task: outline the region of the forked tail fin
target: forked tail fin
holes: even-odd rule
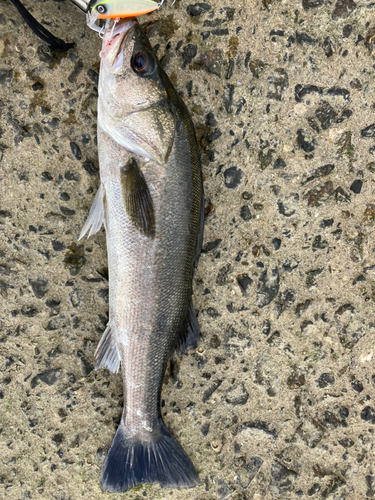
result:
[[[124,492],[142,483],[159,483],[162,487],[171,488],[189,488],[200,484],[198,475],[193,465],[188,457],[172,435],[160,419],[158,430],[149,435],[154,439],[144,441],[129,439],[126,435],[126,426],[121,422],[119,426],[101,472],[100,485],[103,491],[114,492]]]

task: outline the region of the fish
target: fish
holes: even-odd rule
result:
[[[192,301],[192,280],[202,247],[204,212],[203,184],[199,151],[191,118],[185,105],[158,61],[147,38],[136,19],[124,19],[117,23],[108,20],[103,40],[98,90],[98,121],[97,126],[100,173],[100,186],[80,236],[95,234],[104,223],[106,232],[109,274],[109,321],[96,350],[96,369],[105,367],[114,372],[122,371],[124,398],[122,417],[101,472],[100,484],[103,491],[123,492],[142,483],[156,483],[169,488],[190,488],[200,484],[199,477],[191,461],[163,422],[160,406],[161,390],[167,364],[177,349],[184,353],[198,344],[199,327]]]

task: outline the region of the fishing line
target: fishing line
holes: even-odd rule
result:
[[[116,25],[120,20],[120,18],[118,17],[113,20],[113,24],[110,35],[110,39],[114,38],[113,37],[114,30],[116,26]]]
[[[61,39],[55,36],[51,33],[33,17],[31,13],[21,4],[20,0],[10,0],[17,9],[25,21],[35,34],[45,42],[50,45],[50,50],[53,51],[58,49],[63,52],[67,52],[67,51],[75,46],[75,43],[67,43]]]

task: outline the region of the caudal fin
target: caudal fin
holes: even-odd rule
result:
[[[160,483],[161,487],[172,488],[189,488],[200,484],[199,478],[190,460],[175,439],[160,420],[158,431],[153,433],[154,439],[149,441],[131,440],[126,435],[126,429],[121,421],[101,471],[100,485],[103,491],[114,492],[124,492],[142,483]]]

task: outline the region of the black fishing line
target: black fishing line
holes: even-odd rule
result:
[[[25,21],[35,34],[45,42],[50,45],[51,51],[58,50],[65,52],[74,47],[76,43],[67,43],[61,39],[55,36],[51,33],[33,17],[31,13],[23,6],[19,0],[10,0],[17,9]]]

